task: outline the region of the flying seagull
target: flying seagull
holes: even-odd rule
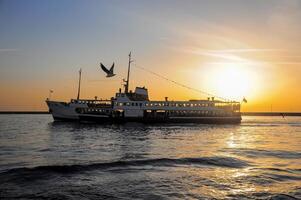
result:
[[[116,73],[115,75],[113,71],[114,69],[114,62],[112,65],[109,71],[101,62],[100,65],[102,69],[107,75],[106,77],[112,77],[116,75]]]

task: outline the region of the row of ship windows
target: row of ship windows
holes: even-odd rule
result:
[[[128,102],[122,103],[117,103],[116,101],[115,105],[118,106],[140,106],[141,108],[142,104],[143,103],[132,103]]]
[[[79,109],[78,111],[82,113],[93,112],[104,112],[102,113],[106,112],[109,113],[110,111],[111,110],[99,109],[92,109],[88,108],[90,109]]]
[[[204,107],[213,106],[213,104],[201,103],[203,104],[197,104],[181,103],[145,103],[144,106],[148,107],[152,107],[154,106],[159,107],[163,106],[178,107]],[[127,102],[121,103],[115,102],[115,105],[118,106],[142,106],[142,103],[133,103]]]
[[[222,111],[169,111],[169,113],[174,114],[207,114],[216,115],[223,114],[227,114],[226,112]]]
[[[95,101],[91,101],[77,100],[72,100],[71,103],[85,104],[92,103],[96,103],[96,101],[94,102]]]
[[[100,103],[99,101],[87,100],[72,100],[71,103],[86,104],[101,104],[110,105],[110,103],[106,102],[107,103],[104,102]]]

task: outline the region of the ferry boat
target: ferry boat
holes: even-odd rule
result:
[[[166,96],[164,101],[154,101],[149,99],[148,90],[144,87],[136,87],[134,91],[129,90],[130,70],[132,61],[130,53],[129,57],[127,78],[124,85],[124,91],[120,90],[110,99],[103,100],[93,99],[80,99],[80,92],[81,70],[79,76],[79,83],[77,99],[73,99],[69,102],[52,101],[49,97],[46,101],[50,111],[55,121],[78,121],[82,122],[115,123],[130,122],[128,121],[148,123],[233,123],[241,123],[240,102],[232,101],[217,100],[213,97],[201,100],[175,101],[170,101]]]

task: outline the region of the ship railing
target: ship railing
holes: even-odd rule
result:
[[[195,102],[189,101],[151,101],[143,102],[139,101],[121,102],[115,101],[114,104],[114,109],[124,109],[122,108],[131,109],[156,110],[161,110],[159,109],[168,110],[188,110],[186,111],[195,110],[221,110],[229,112],[240,112],[240,103],[238,102],[229,102],[213,101],[209,101],[205,100],[203,101],[193,101]]]
[[[237,114],[232,112],[219,110],[179,110],[146,110],[147,113],[160,114],[160,113],[171,117],[179,117],[177,116],[184,117],[229,117],[238,116]]]
[[[152,101],[150,102],[143,103],[141,102],[115,102],[114,105],[117,106],[128,106],[126,107],[133,106],[153,107],[164,108],[174,107],[177,108],[206,108],[211,107],[225,109],[230,109],[230,110],[239,108],[239,104],[232,104],[226,103],[220,104],[222,103],[217,104],[211,103],[213,102],[194,103],[180,102],[176,102],[156,101]]]

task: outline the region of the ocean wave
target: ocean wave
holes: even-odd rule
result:
[[[199,158],[159,158],[155,159],[133,160],[128,160],[111,162],[103,163],[81,164],[69,165],[61,165],[39,166],[31,168],[17,168],[11,169],[5,172],[0,173],[0,178],[2,174],[3,175],[8,174],[40,172],[71,173],[77,173],[75,172],[94,170],[100,169],[123,168],[131,167],[148,166],[161,167],[159,166],[165,167],[163,166],[170,167],[180,165],[202,165],[218,167],[237,168],[241,168],[246,167],[251,165],[246,161],[231,157],[201,157]]]
[[[256,167],[249,170],[256,170],[271,171],[279,172],[290,173],[300,173],[301,171],[301,169],[297,168],[285,168],[287,169],[277,168],[272,167],[262,168],[258,167],[257,169]]]
[[[300,198],[289,194],[275,194],[266,192],[262,192],[260,193],[255,193],[246,195],[244,194],[235,194],[229,195],[227,196],[231,199],[261,199],[278,200],[296,200]]]
[[[286,151],[280,150],[274,150],[272,151],[260,149],[239,148],[237,148],[233,149],[229,148],[227,148],[222,151],[226,150],[231,153],[240,155],[244,155],[248,157],[256,157],[260,156],[269,157],[275,157],[283,159],[300,159],[301,157],[301,152]]]

